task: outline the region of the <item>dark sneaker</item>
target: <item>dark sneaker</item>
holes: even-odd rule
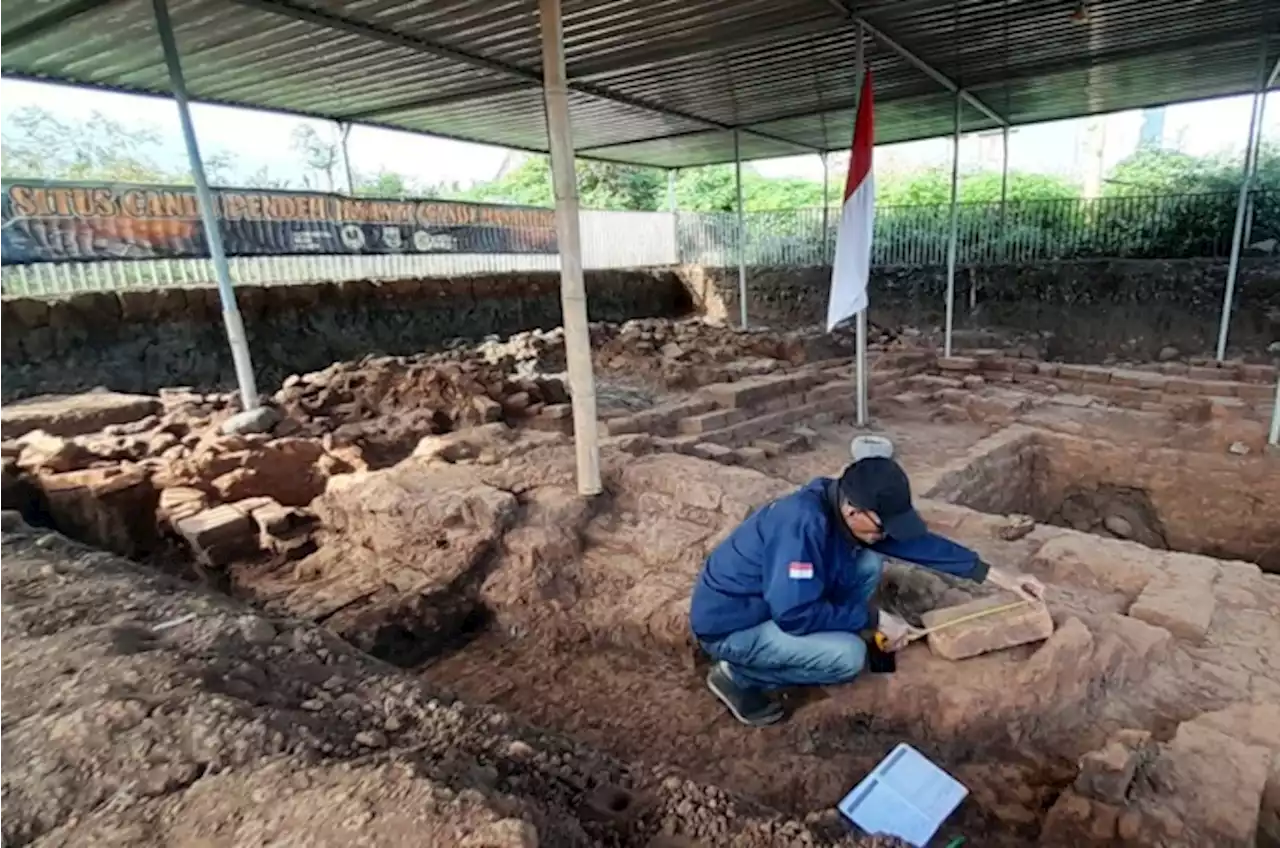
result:
[[[772,700],[761,690],[742,686],[734,682],[724,662],[717,662],[709,671],[706,680],[709,689],[731,712],[739,721],[748,726],[758,727],[770,725],[784,718],[784,711],[781,705]]]

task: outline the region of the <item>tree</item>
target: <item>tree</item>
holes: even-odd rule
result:
[[[402,174],[384,169],[380,169],[376,174],[368,175],[357,172],[354,174],[355,184],[354,194],[361,196],[383,198],[394,198],[415,196],[417,193],[411,180]]]
[[[1141,149],[1116,165],[1104,184],[1104,196],[1145,196],[1218,192],[1238,192],[1243,176],[1243,164],[1239,155],[1198,157],[1175,151],[1158,149]],[[1280,189],[1280,146],[1265,143],[1260,149],[1257,170],[1257,187],[1272,190]]]
[[[877,183],[877,205],[890,206],[943,205],[950,203],[950,174],[939,169],[930,169],[883,180]],[[1011,171],[1009,175],[1007,197],[1009,201],[1074,199],[1080,196],[1080,188],[1067,179],[1053,175],[1040,174]],[[985,171],[961,176],[959,183],[959,203],[998,203],[1001,198],[1002,174]]]
[[[128,126],[95,111],[85,120],[63,119],[40,107],[28,106],[14,111],[6,120],[0,146],[0,166],[5,177],[93,181],[110,181],[167,184],[190,184],[192,180],[187,168],[170,168],[160,164],[163,157],[162,132],[154,125]],[[226,152],[216,152],[203,161],[210,183],[226,184],[235,171],[235,158]]]
[[[665,196],[665,176],[656,169],[579,159],[576,165],[580,201],[585,208],[604,209],[656,210]],[[549,158],[541,155],[527,157],[517,166],[496,179],[477,184],[458,193],[460,197],[475,201],[509,203],[537,206],[554,206],[554,201]]]
[[[304,165],[311,173],[303,176],[304,187],[316,190],[335,191],[335,175],[342,161],[341,141],[335,138],[323,139],[309,123],[296,127],[292,134],[291,147],[303,156]]]

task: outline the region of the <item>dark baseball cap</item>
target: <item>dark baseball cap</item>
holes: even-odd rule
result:
[[[887,536],[897,540],[905,541],[920,537],[927,532],[926,524],[912,506],[910,486],[907,476],[899,464],[891,458],[869,457],[855,462],[846,468],[839,479],[838,488],[841,498],[854,507],[876,512]]]

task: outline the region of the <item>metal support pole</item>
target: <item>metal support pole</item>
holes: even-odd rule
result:
[[[1276,395],[1273,406],[1269,437],[1269,444],[1276,446],[1280,446],[1280,378],[1277,382]]]
[[[349,123],[340,123],[339,126],[341,137],[341,150],[343,161],[346,181],[347,195],[355,195],[355,187],[352,168],[349,155],[348,142],[349,135],[353,125]]]
[[[545,102],[552,175],[556,202],[556,220],[561,266],[561,293],[568,375],[572,398],[578,489],[583,496],[594,496],[602,491],[599,462],[595,391],[580,240],[579,204],[576,184],[575,159],[569,112],[560,0],[539,0]]]
[[[869,301],[868,297],[868,306],[856,314],[855,320],[856,342],[855,352],[856,366],[856,422],[858,426],[865,426],[868,422],[868,386],[867,337],[868,333],[867,320]],[[857,28],[855,46],[855,82],[856,100],[854,114],[858,115],[865,74],[865,25],[859,20]],[[868,267],[868,287],[870,269]]]
[[[958,172],[960,133],[961,99],[957,94],[954,103],[953,155],[950,192],[950,220],[947,259],[947,287],[945,311],[944,356],[948,357],[952,356],[952,342],[954,310],[955,275],[956,269],[958,228]]]
[[[820,153],[820,158],[822,169],[822,188],[821,241],[821,257],[819,265],[828,263],[829,231],[829,213],[830,209],[829,196],[829,180],[828,153]]]
[[[676,188],[677,171],[674,169],[667,170],[667,202],[668,210],[673,213],[677,211]]]
[[[1009,149],[1010,129],[1006,125],[1002,130],[1002,173],[1000,211],[1000,225],[1002,249],[1002,258],[1007,262],[1009,258],[1008,253],[1009,241],[1007,237],[1007,207],[1009,164]]]
[[[1236,283],[1249,198],[1255,174],[1258,151],[1256,137],[1261,131],[1262,108],[1266,94],[1266,61],[1267,41],[1264,35],[1260,52],[1258,81],[1253,100],[1240,190],[1238,197],[1234,228],[1215,357],[1220,362],[1225,359]]]
[[[742,329],[748,329],[748,318],[746,272],[746,234],[739,132],[735,128],[733,135],[737,213],[738,266],[740,312],[740,321]]]
[[[215,200],[209,187],[190,114],[186,87],[166,0],[153,0],[153,10],[169,76],[172,95],[176,103],[205,235],[217,282],[225,327],[231,350],[234,368],[244,411],[256,409],[260,404],[243,322],[237,304],[219,225]]]

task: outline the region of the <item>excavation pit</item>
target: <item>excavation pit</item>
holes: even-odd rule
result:
[[[992,514],[1026,514],[1040,522],[1111,538],[1130,540],[1151,548],[1250,562],[1269,572],[1280,574],[1280,478],[1270,457],[1140,447],[1012,427],[977,444],[967,457],[941,475],[926,496]]]

